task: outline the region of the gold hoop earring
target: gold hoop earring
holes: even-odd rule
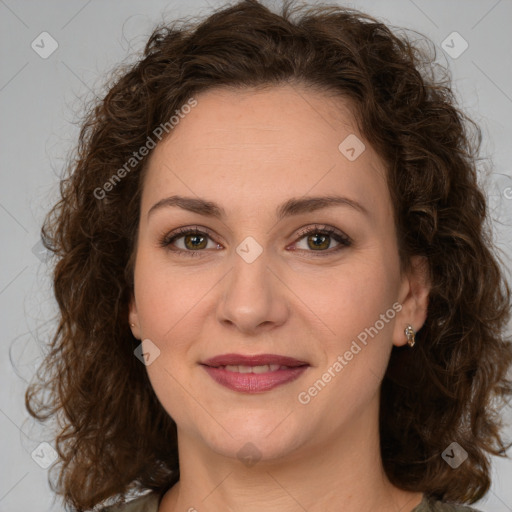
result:
[[[413,347],[415,344],[415,332],[412,326],[410,325],[408,325],[405,329],[404,331],[407,337],[407,342],[410,347]]]

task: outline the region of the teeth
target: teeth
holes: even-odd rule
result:
[[[242,365],[233,365],[219,366],[228,371],[242,373],[253,373],[257,374],[271,371],[275,371],[281,369],[288,369],[288,367],[275,364],[269,365],[248,366]]]

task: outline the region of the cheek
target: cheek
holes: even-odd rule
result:
[[[159,355],[146,368],[152,387],[159,401],[170,416],[181,423],[187,422],[191,412],[183,416],[183,411],[189,411],[194,407],[190,403],[190,398],[184,390],[186,388],[187,356],[190,339],[199,338],[200,322],[189,321],[194,313],[193,305],[199,301],[201,292],[192,293],[195,288],[194,280],[182,273],[170,270],[170,265],[141,253],[135,271],[135,284],[138,316],[141,324],[143,339],[148,339],[158,347]]]
[[[169,333],[180,325],[173,327],[179,320],[187,315],[199,301],[204,291],[197,279],[192,275],[187,275],[186,269],[173,268],[164,258],[157,258],[148,254],[141,253],[135,271],[135,287],[138,315],[144,330],[144,336],[149,337],[153,336],[163,341]]]
[[[392,346],[392,333],[396,312],[392,305],[397,301],[393,292],[395,284],[390,280],[382,266],[371,265],[352,273],[341,273],[329,281],[333,291],[324,302],[325,307],[321,318],[334,333],[322,339],[325,358],[308,384],[315,387],[317,379],[328,383],[326,387],[327,391],[318,393],[314,400],[316,407],[325,409],[326,421],[331,421],[333,425],[339,424],[346,416],[363,407],[373,398],[378,390],[387,366]],[[344,406],[340,408],[332,407],[333,400]]]
[[[187,373],[195,367],[198,359],[197,346],[208,335],[204,331],[204,317],[210,313],[212,307],[211,300],[215,285],[219,280],[219,276],[213,272],[199,272],[192,267],[174,265],[160,254],[147,252],[141,254],[135,274],[136,295],[138,316],[142,327],[142,338],[151,340],[158,348],[160,352],[155,362],[146,368],[158,396],[160,391],[165,395],[180,396],[182,388],[179,384],[186,381]]]
[[[366,264],[352,267],[349,271],[343,271],[331,274],[327,284],[329,291],[319,302],[322,312],[320,316],[335,334],[338,339],[342,339],[344,343],[349,342],[365,329],[375,324],[380,319],[380,315],[385,314],[391,307],[393,313],[392,306],[396,299],[395,289],[397,284],[389,277],[393,274],[392,270],[374,262],[373,266]],[[391,321],[383,326],[381,331],[387,331],[391,329]],[[389,314],[385,319],[392,320],[395,314]],[[314,292],[318,295],[318,291]]]

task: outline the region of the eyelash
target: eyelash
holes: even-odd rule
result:
[[[298,241],[310,234],[328,235],[341,245],[332,250],[320,251],[297,249],[297,251],[319,253],[314,257],[318,256],[322,257],[331,255],[338,252],[343,249],[352,245],[352,240],[341,232],[329,226],[313,225],[315,226],[302,229],[297,233],[299,237]],[[198,227],[191,228],[186,226],[185,228],[181,228],[162,237],[159,241],[159,245],[164,248],[169,248],[170,245],[178,239],[190,234],[205,235],[212,240],[213,239],[208,230],[203,227],[204,231],[199,230]],[[168,249],[177,254],[191,257],[200,256],[200,253],[206,251],[203,249],[198,251],[178,249]]]

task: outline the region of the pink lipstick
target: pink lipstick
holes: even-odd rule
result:
[[[238,354],[225,354],[208,359],[201,363],[210,376],[217,382],[232,390],[247,393],[258,393],[270,390],[278,386],[295,380],[309,367],[309,363],[291,357],[269,354],[265,354],[250,356],[245,356]]]

